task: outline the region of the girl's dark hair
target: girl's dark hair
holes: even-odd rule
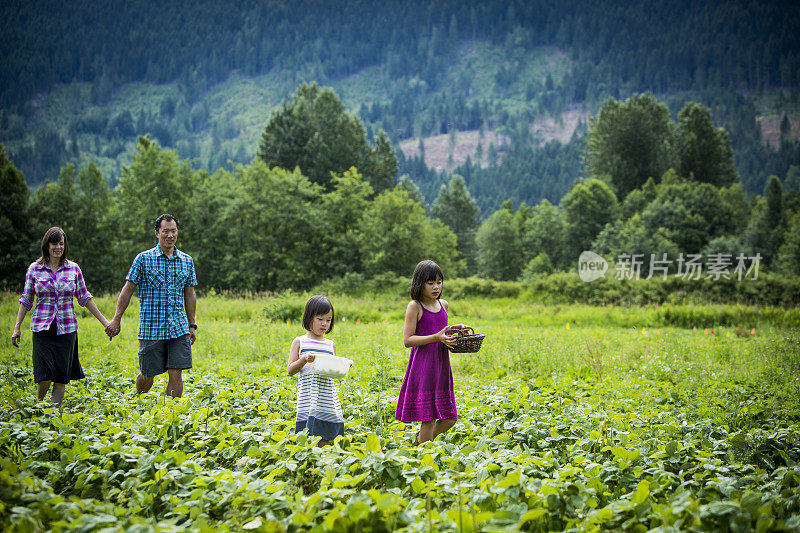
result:
[[[46,231],[42,240],[41,247],[42,255],[37,259],[37,263],[44,264],[50,261],[49,244],[54,243],[58,243],[63,237],[64,243],[64,249],[60,261],[60,265],[62,265],[66,262],[68,255],[68,242],[65,232],[59,227],[52,227]]]
[[[306,303],[303,315],[302,322],[304,329],[310,331],[312,326],[313,319],[317,316],[326,314],[331,311],[332,316],[329,328],[326,333],[330,333],[334,329],[335,315],[333,305],[327,297],[320,295],[314,295]]]
[[[412,299],[419,301],[421,300],[425,284],[429,281],[434,281],[438,278],[444,281],[444,276],[442,271],[438,264],[431,260],[422,260],[416,266],[413,274],[410,294]],[[440,293],[437,299],[441,297]]]

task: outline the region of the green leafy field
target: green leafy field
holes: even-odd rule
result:
[[[62,411],[35,401],[30,362],[30,329],[25,329],[19,351],[8,342],[17,306],[15,295],[0,295],[0,328],[7,337],[0,349],[0,529],[5,531],[176,530],[331,531],[489,531],[595,529],[800,530],[800,335],[771,314],[751,308],[717,306],[687,316],[726,316],[726,327],[711,322],[681,329],[656,321],[664,315],[649,308],[532,305],[520,298],[453,300],[451,320],[466,322],[488,335],[480,354],[452,356],[460,421],[443,439],[412,448],[415,427],[393,421],[396,397],[408,357],[400,336],[405,299],[389,297],[332,297],[338,316],[332,336],[342,354],[357,362],[340,386],[347,436],[320,450],[307,435],[293,435],[295,381],[284,370],[290,340],[303,332],[297,318],[307,295],[239,298],[208,296],[199,300],[195,368],[186,375],[185,397],[174,401],[161,395],[164,377],[148,395],[135,397],[137,308],[134,301],[123,322],[123,333],[109,344],[97,322],[85,312],[80,320],[80,353],[87,380],[69,385]],[[114,298],[97,299],[106,317],[113,313]]]

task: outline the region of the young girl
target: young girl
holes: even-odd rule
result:
[[[453,345],[454,336],[445,335],[448,321],[447,309],[449,303],[440,299],[443,285],[443,272],[434,261],[426,260],[420,262],[414,270],[410,292],[412,298],[407,307],[403,332],[404,345],[412,348],[409,361],[399,396],[395,418],[406,423],[418,421],[422,423],[416,437],[416,443],[428,442],[453,427],[457,419],[457,415],[452,374],[447,346]],[[467,326],[460,324],[452,327],[461,329]]]
[[[343,416],[337,388],[334,379],[316,374],[313,364],[316,356],[320,354],[336,355],[336,347],[334,342],[323,337],[334,328],[334,309],[327,297],[318,295],[310,298],[306,303],[302,321],[303,326],[307,331],[305,335],[297,337],[292,341],[288,358],[287,371],[290,376],[298,374],[297,407],[295,434],[307,428],[310,435],[322,437],[317,446],[328,445],[337,435],[344,435]]]

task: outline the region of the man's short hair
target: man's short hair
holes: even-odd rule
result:
[[[163,220],[169,221],[174,221],[179,229],[180,224],[177,218],[170,214],[161,214],[155,221],[154,228],[157,233],[160,229],[161,224]]]

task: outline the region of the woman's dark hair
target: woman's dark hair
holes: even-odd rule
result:
[[[333,305],[327,297],[320,295],[314,295],[306,303],[303,315],[302,322],[304,329],[310,331],[312,326],[313,319],[317,316],[326,314],[331,311],[332,315],[330,325],[326,333],[330,332],[334,329],[335,315]]]
[[[419,301],[421,300],[425,284],[429,281],[434,281],[438,279],[444,280],[444,276],[442,271],[438,264],[431,260],[422,260],[416,266],[413,274],[410,294],[412,299]],[[441,293],[437,298],[441,298]]]
[[[170,214],[162,214],[155,220],[154,227],[157,233],[160,229],[161,224],[163,220],[169,221],[174,221],[179,229],[180,224],[177,218]]]
[[[68,255],[68,242],[65,232],[59,227],[52,227],[46,231],[42,240],[41,247],[42,255],[37,260],[38,263],[45,264],[50,261],[49,244],[54,243],[58,243],[63,237],[64,243],[64,250],[61,257],[60,265],[63,265],[67,259]]]

